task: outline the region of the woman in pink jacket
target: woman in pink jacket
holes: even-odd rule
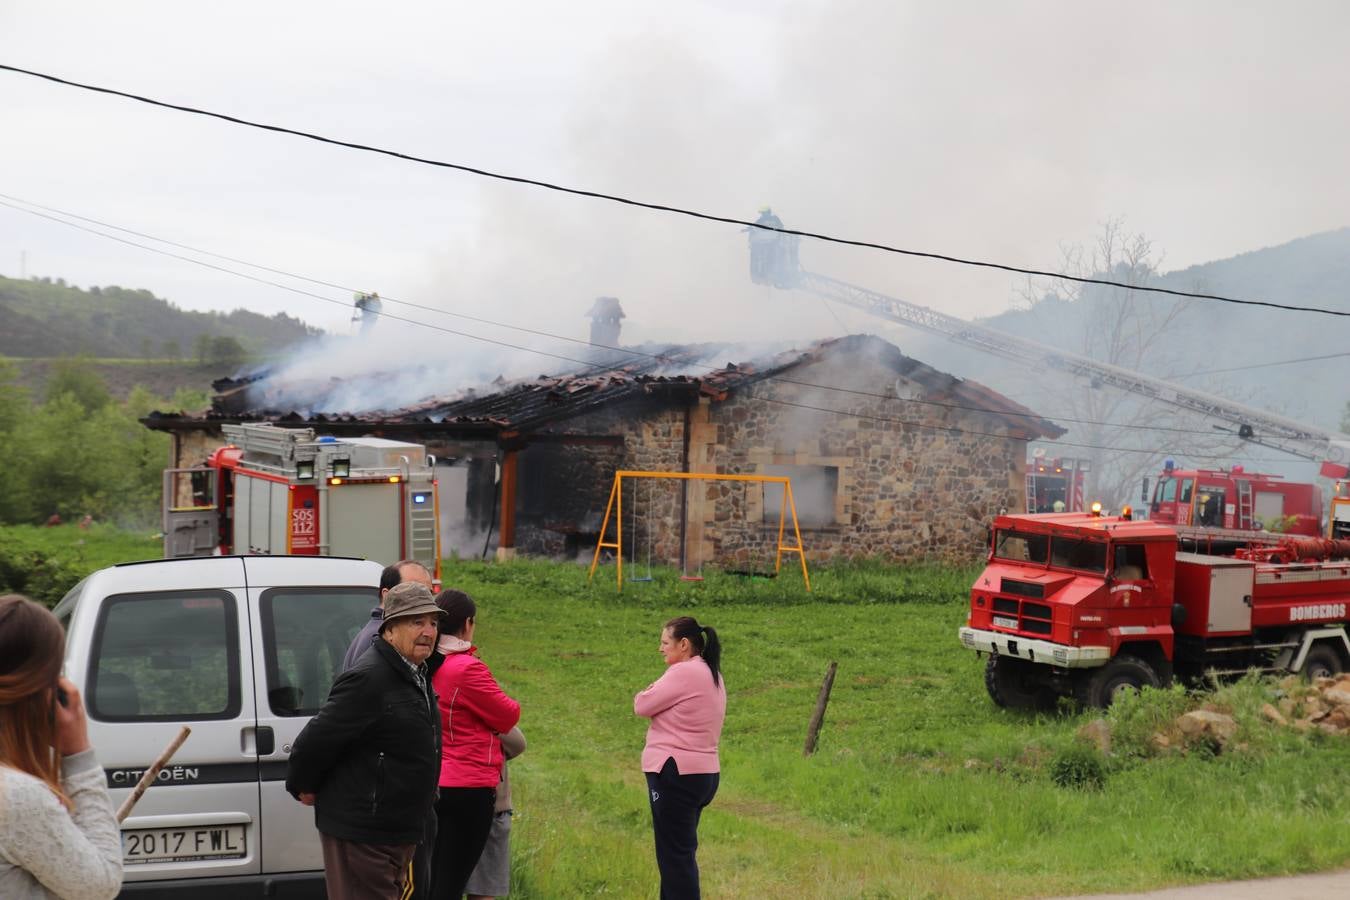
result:
[[[437,808],[438,825],[432,864],[431,895],[438,900],[459,900],[487,840],[494,815],[497,787],[501,779],[504,757],[499,735],[513,728],[520,719],[520,704],[502,691],[471,643],[475,626],[476,604],[465,592],[448,589],[437,596],[436,602],[443,612],[437,649],[445,658],[431,679],[440,707],[442,727],[442,759]]]
[[[662,900],[686,900],[700,897],[699,874],[696,858],[698,825],[702,810],[713,800],[720,780],[718,745],[725,715],[726,692],[720,673],[721,644],[713,628],[700,626],[692,617],[677,617],[666,623],[661,635],[660,650],[668,667],[662,677],[634,697],[635,714],[651,719],[641,763],[648,783]]]

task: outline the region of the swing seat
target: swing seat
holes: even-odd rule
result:
[[[649,576],[637,577],[631,577],[625,580],[631,583],[636,583],[651,582],[655,580],[652,576],[648,575]]]
[[[681,575],[679,579],[683,582],[701,582],[705,580],[702,575]]]

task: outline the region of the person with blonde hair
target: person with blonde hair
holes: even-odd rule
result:
[[[118,894],[122,884],[122,861],[119,829],[103,772],[90,745],[83,704],[75,684],[60,675],[64,654],[65,634],[52,612],[24,597],[12,594],[0,597],[0,896],[8,900],[109,900]]]

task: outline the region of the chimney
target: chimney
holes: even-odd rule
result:
[[[614,297],[598,297],[586,315],[591,321],[589,341],[596,346],[590,349],[590,355],[598,361],[613,356],[613,351],[604,348],[618,348],[621,329],[621,321],[625,316],[618,299]]]

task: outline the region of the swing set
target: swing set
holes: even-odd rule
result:
[[[779,509],[774,575],[779,574],[783,553],[795,553],[799,557],[806,591],[811,591],[810,582],[790,479],[785,476],[753,475],[617,470],[588,577],[588,582],[592,580],[603,548],[614,549],[616,556],[617,589],[621,592],[623,588],[623,479],[669,479],[689,481],[722,481],[781,484],[783,489],[783,499]],[[629,581],[651,581],[651,527],[647,525],[647,577],[630,578]],[[796,546],[785,545],[783,541],[787,520],[790,513]],[[615,524],[615,540],[611,542],[604,540],[612,517]],[[689,576],[686,570],[681,580],[694,581],[702,580],[700,576]],[[636,531],[634,527],[633,556],[637,556]],[[635,483],[633,500],[637,499]],[[699,570],[701,574],[702,562],[700,557]]]

